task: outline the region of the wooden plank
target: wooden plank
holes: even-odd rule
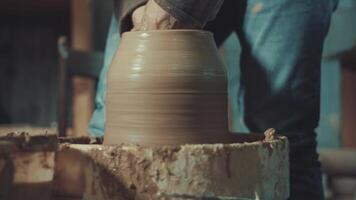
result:
[[[0,171],[2,175],[0,178],[0,195],[1,199],[21,200],[26,199],[33,199],[50,200],[52,195],[52,187],[55,168],[55,152],[57,151],[58,143],[57,135],[40,135],[32,136],[27,133],[15,133],[0,138]]]
[[[343,68],[342,71],[342,90],[342,117],[341,124],[342,142],[342,146],[345,148],[356,148],[356,94],[355,90],[356,80],[356,72],[350,69]]]
[[[94,101],[95,83],[93,79],[80,77],[77,76],[72,78],[73,84],[73,124],[74,136],[79,136],[86,135],[87,131],[88,124],[92,114],[94,105]],[[71,0],[71,7],[72,21],[71,25],[72,29],[72,48],[75,50],[90,51],[92,48],[92,40],[93,42],[92,33],[92,13],[91,0]]]
[[[93,49],[92,48],[92,9],[91,4],[92,6],[91,0],[72,0],[71,3],[71,11],[72,21],[71,25],[72,33],[72,48],[76,50],[82,50],[84,51]]]
[[[87,128],[93,111],[94,103],[94,95],[95,83],[93,79],[85,77],[73,77],[72,81],[73,83],[73,135],[70,136],[77,136],[75,137],[83,136],[87,135]]]

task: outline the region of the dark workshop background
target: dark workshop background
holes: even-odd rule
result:
[[[6,130],[12,130],[7,127],[34,127],[55,128],[58,123],[58,95],[59,57],[57,41],[60,36],[66,36],[70,42],[73,33],[72,28],[73,24],[78,22],[73,22],[71,5],[79,1],[59,0],[38,0],[34,1],[20,0],[15,1],[11,0],[0,0],[0,124]],[[91,50],[104,52],[106,38],[112,13],[112,1],[94,1],[82,0],[90,10],[91,14],[90,18],[91,37],[95,38],[91,43]],[[72,98],[69,94],[68,98]]]
[[[43,0],[30,1],[22,0],[15,1],[11,0],[0,0],[0,124],[5,127],[10,125],[17,126],[49,127],[53,128],[57,127],[58,90],[58,60],[57,41],[60,35],[66,35],[71,41],[71,19],[70,2],[65,0],[53,0],[49,1]],[[328,59],[329,56],[351,49],[356,40],[356,4],[354,0],[341,0],[340,5],[333,18],[330,30],[325,46],[322,75],[322,102],[320,126],[318,130],[320,147],[340,147],[342,134],[353,134],[348,130],[356,130],[356,99],[355,95],[356,75],[348,70],[343,70],[338,59]],[[103,52],[111,14],[111,1],[98,1],[91,1],[93,25],[92,29],[93,39],[92,49]],[[225,43],[224,56],[230,70],[237,71],[237,64],[236,53],[240,50],[236,36],[232,35]],[[239,113],[233,113],[236,118],[234,126],[236,130],[243,130]],[[230,83],[234,84],[239,77],[229,77]],[[236,88],[232,87],[229,91],[233,92]],[[342,104],[343,100],[348,103]],[[234,103],[233,107],[238,106]]]

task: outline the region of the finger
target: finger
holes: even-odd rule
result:
[[[169,20],[171,25],[172,30],[178,23],[178,22],[176,18],[172,16],[171,15]]]
[[[158,23],[158,29],[161,30],[167,30],[172,28],[172,26],[169,21],[170,20],[164,20]]]
[[[165,16],[160,19],[161,20],[157,22],[157,29],[163,30],[168,29],[172,29],[174,24],[172,24],[170,18],[172,17],[168,14],[165,15]]]
[[[151,7],[153,6],[152,5],[151,1],[149,1],[146,7],[146,8],[143,19],[142,28],[145,30],[153,30],[157,29],[157,13],[155,9]]]
[[[144,13],[146,8],[145,7],[147,6],[142,6],[138,8],[133,12],[132,17],[133,26],[133,30],[139,30],[143,19]]]
[[[152,30],[163,29],[162,27],[166,27],[169,26],[169,22],[165,22],[170,19],[169,18],[170,15],[153,0],[149,0],[147,4],[147,9],[145,13],[145,17],[147,22],[147,28],[148,30]]]

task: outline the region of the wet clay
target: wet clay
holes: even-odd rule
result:
[[[216,143],[223,142],[228,134],[227,93],[227,86],[224,69],[211,33],[197,30],[165,30],[163,31],[141,31],[124,33],[119,47],[113,59],[108,75],[106,128],[104,140],[104,144],[137,143],[141,144],[160,145],[195,143]]]

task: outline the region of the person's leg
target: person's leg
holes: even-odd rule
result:
[[[120,33],[117,22],[115,17],[112,17],[107,39],[106,44],[105,55],[104,60],[104,64],[100,74],[95,101],[95,109],[89,125],[88,131],[91,136],[96,137],[103,137],[104,133],[105,123],[105,110],[106,108],[105,103],[106,91],[107,73],[113,57],[115,53],[119,43],[120,37]]]
[[[280,133],[287,136],[290,142],[290,171],[291,195],[290,200],[319,200],[324,199],[321,178],[320,164],[318,159],[315,128],[317,127],[319,119],[320,93],[320,71],[323,42],[328,31],[331,15],[336,5],[336,0],[247,0],[246,9],[242,24],[238,28],[237,32],[242,46],[241,65],[241,86],[243,90],[242,94],[244,109],[244,119],[247,126],[252,132],[262,132],[268,128],[274,128]]]

